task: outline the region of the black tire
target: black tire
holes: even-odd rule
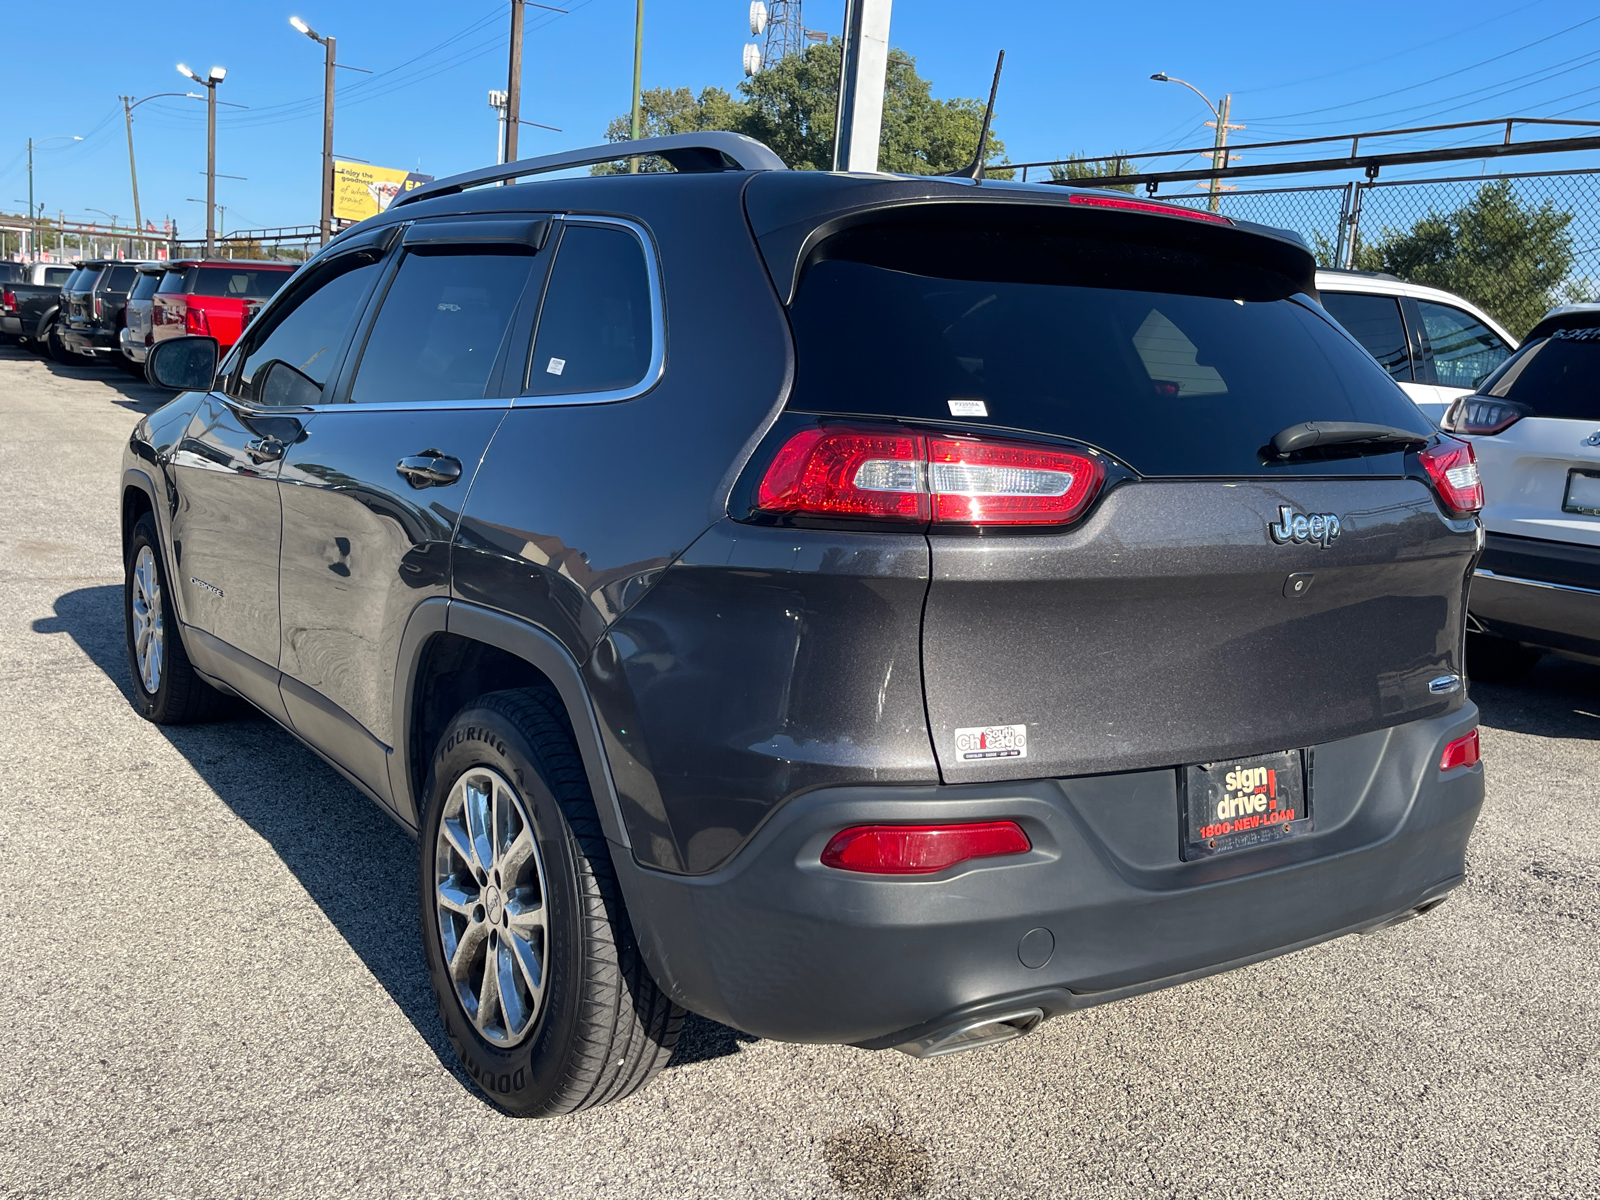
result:
[[[70,352],[61,338],[58,324],[52,323],[45,341],[48,355],[55,361],[64,365],[75,364],[80,361],[78,357]]]
[[[232,715],[237,706],[235,700],[218,692],[196,674],[181,639],[180,626],[170,600],[171,595],[153,516],[147,512],[136,521],[129,543],[125,568],[124,605],[126,639],[133,704],[143,717],[159,725],[198,723]],[[159,664],[154,691],[147,685],[136,646],[135,573],[143,549],[149,549],[159,587],[161,633],[157,657]]]
[[[1468,633],[1466,643],[1466,657],[1468,674],[1475,681],[1496,684],[1518,683],[1529,674],[1541,657],[1540,652],[1513,640],[1481,634]]]
[[[481,697],[457,715],[442,736],[430,770],[420,841],[419,887],[422,933],[429,973],[446,1031],[464,1067],[496,1107],[516,1116],[549,1117],[609,1103],[633,1094],[665,1066],[683,1025],[684,1013],[659,990],[641,958],[564,706],[553,689],[501,691]],[[440,829],[452,792],[465,776],[486,768],[511,786],[528,817],[541,860],[544,995],[519,1042],[499,1046],[476,1028],[448,968],[442,919],[456,921],[455,930],[466,930],[466,916],[455,916],[439,902]],[[506,912],[511,911],[511,884],[494,875],[495,892],[482,883],[474,913],[493,912],[504,887]]]
[[[135,362],[126,356],[118,354],[117,363],[118,367],[126,374],[142,382],[144,378],[144,371],[143,364]]]

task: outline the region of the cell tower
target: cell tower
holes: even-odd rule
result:
[[[826,41],[827,34],[806,30],[803,23],[802,0],[753,0],[750,7],[750,29],[753,36],[764,37],[764,45],[747,44],[744,53],[745,75],[754,75],[764,67],[775,64],[788,54],[802,53],[808,42]]]

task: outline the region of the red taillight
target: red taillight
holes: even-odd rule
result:
[[[1535,411],[1531,406],[1517,402],[1469,394],[1455,401],[1440,424],[1447,432],[1481,435],[1492,435],[1503,431]]]
[[[782,445],[756,492],[758,508],[769,513],[885,519],[923,524],[1020,525],[1065,524],[1079,517],[1097,493],[1105,475],[1103,463],[1087,454],[1032,444],[972,437],[929,437],[904,429],[831,426],[801,430]]]
[[[8,289],[0,293],[0,306],[9,311],[15,311],[17,307],[17,303],[14,292]]]
[[[1484,495],[1475,453],[1471,444],[1452,438],[1444,437],[1436,444],[1421,451],[1419,457],[1447,507],[1460,514],[1472,514],[1481,510],[1484,503]]]
[[[185,330],[188,335],[210,336],[209,324],[205,310],[190,306],[185,308]]]
[[[1168,204],[1094,195],[1071,195],[1067,203],[1076,206],[1125,210],[1167,216],[1175,216],[1217,224],[1233,226],[1233,220],[1221,215]]]
[[[1475,728],[1467,734],[1453,741],[1446,746],[1440,761],[1440,772],[1446,772],[1456,768],[1475,766],[1481,761],[1479,730]]]
[[[1023,830],[1012,820],[958,825],[888,825],[858,826],[841,831],[830,840],[820,859],[825,866],[847,871],[898,875],[935,873],[961,862],[977,858],[1025,853],[1033,847]]]
[[[97,295],[93,299],[93,310],[96,319],[100,319],[103,315],[103,302],[101,297]]]

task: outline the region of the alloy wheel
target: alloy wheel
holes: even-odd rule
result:
[[[523,1041],[535,1027],[543,1004],[547,982],[548,946],[546,877],[534,829],[520,796],[502,776],[487,767],[473,767],[458,777],[445,803],[436,843],[434,888],[436,917],[447,971],[463,1009],[480,1035],[499,1047],[511,1047]]]
[[[146,692],[154,696],[159,690],[163,671],[164,627],[163,600],[158,570],[152,547],[146,544],[140,546],[134,565],[130,595],[134,648],[141,682]]]

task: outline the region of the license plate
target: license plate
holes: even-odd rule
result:
[[[1600,516],[1600,472],[1591,472],[1573,468],[1569,471],[1563,511],[1584,515]]]
[[[1189,766],[1184,769],[1185,859],[1190,860],[1256,847],[1310,831],[1307,752],[1292,750],[1251,757]]]

